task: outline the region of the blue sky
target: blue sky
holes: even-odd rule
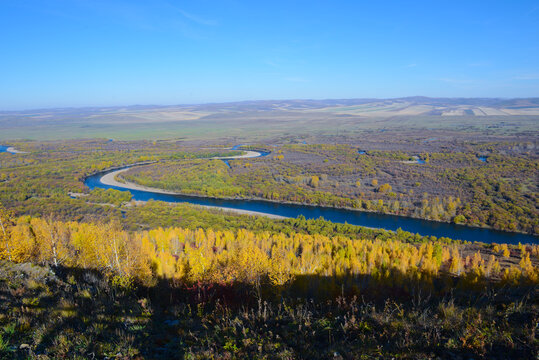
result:
[[[395,97],[419,95],[453,97],[524,97],[539,96],[539,1],[292,1],[181,1],[163,0],[141,1],[87,0],[0,0],[0,109],[8,110],[28,108],[144,104],[179,104],[264,99]]]

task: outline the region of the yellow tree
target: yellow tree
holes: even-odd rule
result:
[[[525,253],[524,257],[523,255],[520,262],[519,263],[520,266],[525,272],[529,273],[533,272],[534,268],[531,262],[530,258],[529,253],[525,252]]]
[[[121,234],[122,236],[120,226],[118,222],[112,222],[107,225],[108,239],[107,250],[108,265],[110,269],[115,270],[118,274],[122,275],[122,267],[120,261],[121,251],[122,249]]]
[[[390,192],[392,189],[391,185],[390,185],[387,183],[385,183],[378,188],[378,192],[383,193]]]
[[[192,247],[187,245],[185,248],[185,252],[187,259],[187,263],[189,271],[189,276],[190,280],[194,282],[199,281],[203,281],[209,276],[211,267],[211,259],[205,256],[203,247]]]
[[[461,274],[462,270],[462,259],[458,250],[456,247],[454,247],[451,259],[450,267],[449,271],[454,274],[459,275]]]
[[[498,274],[500,270],[500,266],[498,261],[497,261],[495,256],[491,254],[488,261],[487,266],[486,264],[485,274],[487,277],[491,277],[496,275]]]
[[[11,248],[11,229],[13,225],[13,216],[12,212],[6,209],[0,203],[0,231],[1,229],[0,236],[1,244],[3,245],[3,249],[1,249],[0,256],[6,258],[11,261],[13,260]]]
[[[508,245],[506,244],[502,244],[501,247],[501,249],[503,253],[503,257],[508,258],[510,256],[510,252],[508,248]]]
[[[71,252],[69,243],[70,237],[69,230],[65,224],[53,220],[52,216],[49,216],[46,220],[38,218],[31,219],[30,223],[36,239],[38,261],[51,264],[57,266],[63,263],[73,264],[75,258]]]
[[[10,229],[10,248],[13,262],[21,262],[36,261],[37,245],[34,233],[30,226],[30,217],[22,217],[17,220],[17,224]]]
[[[102,259],[103,253],[100,248],[106,236],[103,232],[103,227],[92,224],[80,223],[72,223],[71,236],[71,243],[77,252],[77,259],[78,265],[85,268],[89,268],[93,267],[98,268],[105,265]]]

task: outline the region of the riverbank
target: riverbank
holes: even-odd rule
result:
[[[161,194],[174,195],[186,195],[177,192],[164,190],[162,189],[148,187],[125,181],[121,182],[116,179],[116,176],[128,170],[134,166],[147,165],[156,162],[154,161],[152,162],[146,162],[133,164],[125,167],[117,167],[118,170],[113,171],[108,173],[101,177],[100,182],[106,185],[118,187],[123,187],[131,190],[144,191],[148,191]],[[224,157],[217,157],[207,158],[210,160],[228,160],[248,158],[254,158],[262,156],[262,152],[247,150],[241,150],[245,153],[241,155],[230,156]],[[108,171],[115,169],[116,168],[112,168]]]
[[[230,160],[237,159],[250,158],[254,158],[258,157],[262,155],[262,153],[256,151],[246,150],[240,150],[244,152],[244,154],[240,155],[231,156],[225,157],[216,157],[210,158],[208,159],[215,160]]]
[[[100,178],[100,183],[110,186],[126,188],[130,190],[143,191],[169,195],[186,195],[180,193],[161,189],[148,187],[125,181],[123,182],[117,180],[116,176],[130,169],[132,167],[120,168],[119,169],[106,174]],[[272,214],[248,210],[206,205],[195,205],[208,209],[216,209],[221,211],[254,216],[263,216],[274,219],[284,219],[288,217]],[[209,159],[216,160],[227,160],[258,157],[262,155],[262,153],[255,151],[250,151],[244,150],[244,154],[226,157],[214,157]],[[133,166],[137,166],[151,164],[149,163],[141,163],[137,164],[133,164]]]
[[[12,146],[0,146],[0,152],[6,152],[12,154],[26,154],[27,152],[19,150],[18,150]]]
[[[14,154],[23,154],[28,153],[20,150],[18,150],[13,147],[9,147],[5,150],[8,152]]]
[[[116,179],[116,175],[117,175],[130,169],[131,168],[124,168],[109,173],[100,178],[100,182],[105,185],[116,187],[119,187],[131,190],[150,192],[155,193],[169,195],[187,195],[184,194],[166,190],[148,187],[129,182],[121,182]],[[206,205],[195,205],[205,208],[214,209],[246,215],[259,216],[263,216],[275,219],[284,219],[288,217],[272,214],[248,210]],[[199,197],[197,194],[193,196]]]
[[[224,213],[230,213],[242,215],[257,216],[261,216],[277,220],[287,219],[288,217],[272,214],[254,211],[239,209],[207,205],[194,204],[190,204],[190,206],[200,208],[206,210],[217,210]],[[127,206],[141,206],[147,203],[149,201],[139,200],[132,200]]]
[[[100,178],[100,182],[105,185],[117,187],[120,187],[131,190],[144,191],[148,191],[161,194],[177,195],[177,193],[170,191],[154,188],[152,188],[128,182],[121,182],[116,179],[116,176],[131,169],[131,167],[126,167],[128,168],[124,168],[117,170],[115,170],[104,175]]]

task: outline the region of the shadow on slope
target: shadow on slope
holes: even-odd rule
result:
[[[452,277],[410,278],[396,274],[384,279],[369,276],[351,277],[298,276],[290,285],[271,286],[261,278],[263,285],[202,283],[186,285],[176,280],[160,279],[152,286],[137,286],[110,280],[98,271],[59,267],[54,269],[32,265],[3,262],[0,266],[0,353],[5,358],[172,358],[223,358],[318,359],[393,358],[531,358],[538,353],[535,328],[539,315],[537,289],[526,287],[505,287],[483,284],[471,287],[457,284]]]

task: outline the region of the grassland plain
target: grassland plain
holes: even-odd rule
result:
[[[538,99],[447,99],[407,98],[408,99],[372,100],[270,101],[174,106],[134,106],[130,107],[38,110],[19,112],[0,112],[0,140],[18,139],[51,140],[81,138],[111,138],[125,140],[170,139],[177,138],[206,140],[225,137],[235,137],[251,141],[266,140],[285,135],[301,136],[362,135],[369,131],[450,130],[472,134],[485,133],[503,135],[513,135],[531,131],[537,132],[537,118],[539,114]],[[487,116],[473,114],[495,114]]]

